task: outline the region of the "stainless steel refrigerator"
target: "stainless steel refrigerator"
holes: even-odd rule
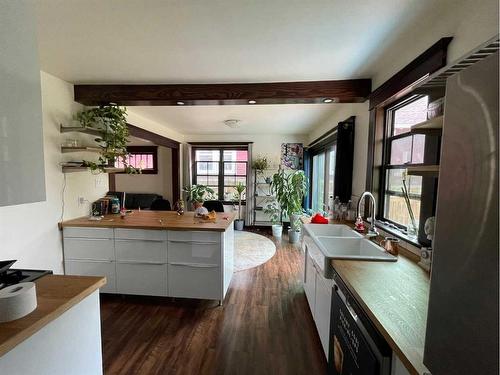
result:
[[[498,140],[499,76],[498,71],[499,57],[497,52],[448,79],[446,90],[445,109],[438,191],[434,248],[427,327],[425,344],[424,363],[433,375],[477,374],[482,375],[498,374],[499,358],[499,237],[499,167]]]

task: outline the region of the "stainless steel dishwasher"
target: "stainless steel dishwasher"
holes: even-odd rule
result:
[[[335,271],[333,276],[335,283],[333,287],[330,332],[329,359],[329,374],[334,375],[389,375],[391,370],[391,362],[392,350],[371,322],[349,291],[337,273]]]

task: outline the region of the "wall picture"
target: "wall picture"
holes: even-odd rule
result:
[[[281,166],[283,169],[302,170],[303,168],[303,143],[281,143]]]

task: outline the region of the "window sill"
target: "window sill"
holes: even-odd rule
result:
[[[417,238],[413,237],[411,237],[396,229],[388,226],[384,224],[377,220],[375,224],[377,228],[379,228],[385,232],[417,248],[417,251],[421,249],[422,245],[419,243]]]

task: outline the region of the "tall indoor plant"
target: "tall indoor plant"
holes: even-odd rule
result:
[[[292,172],[288,174],[283,170],[280,170],[273,175],[273,179],[271,185],[271,191],[276,197],[276,199],[281,209],[281,220],[285,217],[289,217],[291,226],[289,233],[289,240],[292,244],[298,241],[300,234],[300,221],[299,219],[302,212],[302,202],[308,188],[308,180],[304,172],[300,170]]]
[[[235,195],[236,200],[237,198],[238,204],[238,219],[236,219],[234,223],[235,229],[240,231],[243,230],[244,225],[244,221],[241,217],[242,197],[242,195],[245,190],[245,186],[242,182],[238,182],[235,187],[236,192]]]

